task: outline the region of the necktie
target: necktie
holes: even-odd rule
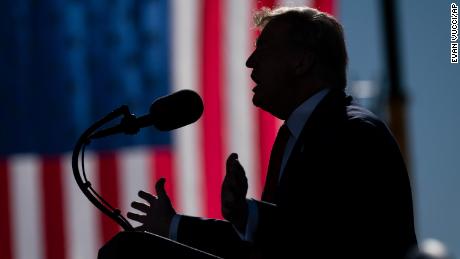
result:
[[[275,199],[276,192],[278,185],[279,178],[281,167],[283,157],[286,146],[290,136],[290,132],[285,123],[280,127],[271,152],[270,159],[268,169],[264,190],[262,196],[262,200],[268,202],[274,203]]]

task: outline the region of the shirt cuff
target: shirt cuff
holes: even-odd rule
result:
[[[178,233],[178,229],[180,221],[181,215],[177,214],[175,215],[174,215],[171,221],[170,227],[169,230],[169,239],[176,241],[178,241],[177,238]]]
[[[254,237],[254,234],[257,228],[258,222],[258,211],[257,202],[253,199],[247,199],[248,209],[248,215],[247,222],[245,230],[245,233],[241,233],[237,228],[233,226],[239,236],[242,240],[252,242]]]
[[[259,216],[259,212],[258,208],[257,201],[253,199],[249,199],[248,201],[247,199],[248,205],[248,220],[246,228],[245,239],[246,241],[250,241],[252,242],[254,238],[254,235],[258,226]]]

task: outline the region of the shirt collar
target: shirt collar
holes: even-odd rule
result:
[[[322,99],[329,93],[329,89],[326,88],[316,93],[305,101],[293,111],[289,117],[285,122],[291,134],[297,139],[298,139],[305,124],[308,120],[314,110]]]

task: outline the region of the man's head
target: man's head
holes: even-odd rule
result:
[[[256,48],[246,62],[246,66],[253,69],[251,76],[255,83],[253,103],[257,106],[271,113],[281,119],[287,119],[290,113],[307,98],[319,90],[325,88],[344,89],[346,85],[346,74],[347,56],[342,27],[334,18],[313,8],[304,7],[288,8],[284,7],[272,10],[263,9],[255,14],[255,23],[262,31],[257,41]]]

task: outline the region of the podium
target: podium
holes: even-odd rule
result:
[[[155,259],[172,258],[195,259],[219,259],[219,257],[177,242],[151,233],[135,231],[122,231],[115,236],[100,249],[98,255],[98,259]]]

